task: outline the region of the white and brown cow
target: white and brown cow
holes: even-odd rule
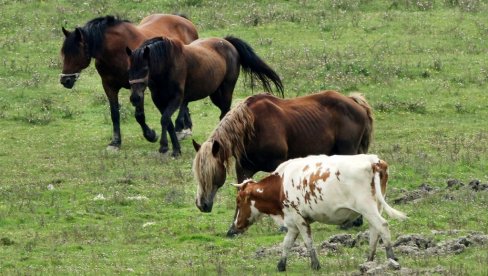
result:
[[[387,258],[396,259],[392,250],[391,239],[387,221],[380,215],[382,208],[391,218],[406,219],[405,214],[390,207],[384,199],[388,177],[388,166],[386,162],[380,159],[375,155],[362,155],[345,156],[337,155],[333,156],[319,155],[289,160],[283,163],[271,174],[258,182],[249,180],[237,185],[240,189],[237,198],[238,215],[231,229],[237,234],[243,232],[263,214],[271,215],[276,219],[283,219],[288,231],[284,239],[282,256],[278,264],[278,271],[285,271],[288,252],[300,233],[310,254],[312,269],[319,269],[320,265],[312,241],[310,223],[316,221],[328,224],[334,224],[339,225],[355,219],[361,215],[369,222],[370,228],[369,252],[368,260],[373,260],[378,240],[380,236],[385,246]]]

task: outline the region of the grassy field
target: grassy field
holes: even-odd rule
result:
[[[196,25],[202,37],[233,35],[246,40],[282,77],[288,98],[330,88],[344,92],[361,91],[373,107],[375,114],[375,137],[370,152],[377,153],[391,165],[389,203],[424,183],[439,190],[420,200],[392,206],[408,213],[410,219],[404,222],[390,221],[393,240],[404,234],[419,234],[440,242],[475,232],[488,233],[488,190],[476,192],[465,187],[446,189],[447,181],[456,179],[466,184],[475,179],[488,183],[488,3],[483,0],[369,0],[212,1],[194,0],[160,1],[71,1],[0,0],[0,190],[0,274],[153,274],[178,275],[275,274],[279,252],[261,255],[256,252],[278,246],[284,237],[270,219],[266,219],[235,240],[224,237],[234,213],[235,188],[222,187],[211,214],[200,213],[194,205],[196,185],[190,170],[194,152],[190,139],[182,142],[182,157],[175,159],[157,153],[159,145],[146,142],[134,117],[127,89],[120,92],[123,144],[119,152],[106,151],[112,128],[108,106],[98,75],[93,65],[86,69],[72,91],[62,88],[58,78],[62,64],[59,53],[63,39],[61,25],[71,30],[95,17],[113,14],[137,22],[151,13],[185,13]],[[415,273],[433,273],[451,275],[488,275],[488,246],[469,246],[460,254],[411,255],[398,253],[401,265]],[[367,245],[318,254],[323,268],[318,274],[349,274],[357,272],[366,259]],[[190,104],[194,124],[193,139],[203,142],[218,122],[218,109],[207,99]],[[313,224],[315,246],[337,233],[356,234],[367,229],[367,225],[345,231],[332,226]],[[288,274],[312,274],[308,258],[294,254],[289,260]],[[146,100],[146,115],[149,125],[159,130],[159,114],[150,100]],[[240,79],[235,92],[235,103],[253,93]],[[379,249],[377,258],[381,263],[385,258],[385,252]],[[230,175],[227,182],[235,181],[235,175]]]

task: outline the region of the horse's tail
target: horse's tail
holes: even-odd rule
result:
[[[240,63],[245,73],[247,73],[251,78],[251,88],[253,85],[252,81],[253,77],[257,77],[261,82],[264,88],[268,92],[272,92],[270,82],[274,83],[277,89],[283,97],[284,93],[283,85],[280,78],[277,73],[258,56],[254,51],[251,46],[244,41],[238,38],[230,36],[226,36],[224,39],[231,43],[236,49],[239,54],[240,58]]]
[[[359,152],[357,153],[367,153],[373,136],[373,123],[374,121],[372,109],[368,102],[367,102],[365,96],[360,93],[356,92],[351,94],[348,96],[352,99],[363,108],[364,108],[367,114],[368,118],[368,122],[365,127],[365,131],[361,139],[360,144]]]

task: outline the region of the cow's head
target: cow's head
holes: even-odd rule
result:
[[[237,207],[237,214],[233,223],[227,234],[230,237],[243,233],[264,214],[271,215],[276,222],[280,221],[281,226],[283,222],[283,205],[282,203],[284,199],[282,179],[278,174],[272,174],[258,182],[251,180],[247,180],[240,184],[235,184],[239,189],[236,199]]]
[[[256,182],[252,180],[247,180],[240,184],[232,184],[240,189],[236,197],[237,212],[235,220],[232,225],[227,234],[227,236],[231,237],[236,235],[241,234],[247,230],[251,225],[261,217],[263,213],[256,207],[256,191],[258,186]]]

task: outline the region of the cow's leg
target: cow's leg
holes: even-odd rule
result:
[[[311,231],[310,224],[305,221],[301,216],[297,215],[296,217],[295,215],[296,220],[296,224],[298,228],[306,246],[309,252],[311,260],[311,268],[315,270],[319,270],[320,269],[320,265],[315,249],[313,245],[313,241]]]
[[[368,257],[368,261],[373,261],[376,253],[377,244],[379,239],[379,234],[375,227],[373,227],[370,223],[369,232],[369,247],[370,251]]]
[[[294,226],[292,227],[288,227],[288,231],[284,239],[283,244],[283,248],[281,258],[277,265],[277,267],[278,271],[283,272],[281,271],[286,271],[286,266],[287,258],[288,254],[296,239],[299,233],[298,227]]]
[[[381,238],[385,247],[386,251],[387,258],[392,259],[397,261],[398,260],[395,256],[392,249],[391,235],[389,229],[387,221],[383,218],[381,216],[377,208],[377,203],[373,201],[369,202],[371,203],[366,203],[365,206],[371,206],[362,212],[361,212],[366,220],[370,223],[370,228],[374,228],[376,232]],[[373,258],[374,253],[372,250],[368,259]],[[376,241],[375,243],[374,252],[376,249]],[[370,247],[372,241],[370,236]]]

